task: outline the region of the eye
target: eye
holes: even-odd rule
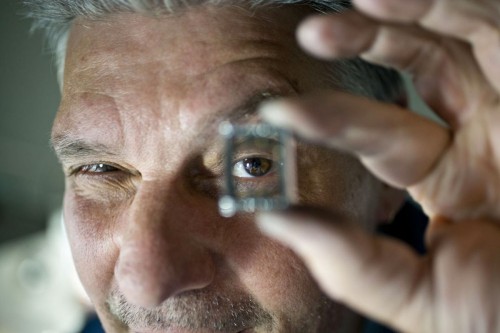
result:
[[[273,165],[273,161],[265,158],[257,157],[252,157],[250,158],[246,158],[235,163],[233,170],[233,176],[244,178],[261,177],[269,173],[272,169]]]
[[[80,167],[75,171],[78,173],[84,174],[93,173],[107,173],[112,172],[119,171],[119,169],[113,166],[107,164],[101,163],[96,163],[98,164],[93,164],[85,165]]]

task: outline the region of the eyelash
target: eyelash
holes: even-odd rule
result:
[[[274,161],[266,156],[260,156],[255,155],[251,156],[247,156],[236,159],[233,165],[232,173],[235,177],[242,178],[259,178],[264,176],[270,173],[274,170]],[[252,177],[249,173],[249,177],[244,177],[235,175],[235,168],[239,165],[243,163],[248,159],[262,159],[267,160],[271,162],[271,169],[261,176],[254,176]],[[87,175],[98,176],[115,172],[123,171],[121,169],[111,164],[98,162],[100,163],[95,163],[83,165],[77,167],[73,169],[70,174],[75,176],[82,175]],[[95,169],[105,169],[99,172]]]
[[[109,173],[122,171],[121,169],[116,166],[112,164],[98,162],[100,163],[95,163],[83,165],[77,167],[72,170],[71,175],[98,175],[109,174]],[[101,171],[96,171],[97,168],[105,168],[109,170]]]
[[[276,162],[272,159],[266,156],[256,155],[248,156],[238,159],[233,163],[232,174],[234,177],[246,179],[252,179],[261,178],[273,173],[276,166]],[[245,168],[244,164],[246,160],[251,160],[254,159],[263,160],[269,163],[269,170],[265,171],[265,173],[261,175],[257,176],[251,175]],[[245,171],[246,175],[244,176],[237,175],[237,173],[240,173]]]

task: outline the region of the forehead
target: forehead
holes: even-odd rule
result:
[[[150,16],[128,13],[110,15],[101,20],[89,20],[79,19],[74,23],[68,44],[64,82],[62,111],[69,111],[68,104],[88,103],[93,104],[92,95],[98,95],[100,101],[107,99],[109,104],[123,102],[132,95],[140,105],[127,105],[135,110],[146,108],[158,110],[173,106],[172,101],[183,102],[177,109],[182,108],[184,113],[189,110],[199,110],[199,102],[207,109],[213,109],[209,104],[223,100],[220,96],[237,98],[258,86],[273,85],[281,78],[295,80],[295,73],[300,72],[303,66],[296,66],[305,58],[296,47],[294,39],[294,28],[305,12],[303,7],[292,7],[284,9],[264,9],[253,11],[247,9],[231,7],[205,7],[193,8],[177,15],[163,16]],[[147,107],[147,103],[156,103],[155,107]]]
[[[68,46],[67,68],[66,76],[70,78],[76,76],[103,80],[99,75],[113,74],[117,77],[123,74],[117,71],[125,67],[141,67],[144,71],[142,77],[152,74],[148,70],[161,68],[163,77],[173,80],[200,76],[229,63],[255,58],[296,58],[298,50],[295,46],[294,32],[297,22],[305,15],[303,6],[294,6],[289,8],[252,10],[235,7],[223,7],[199,6],[175,15],[150,16],[131,13],[111,14],[100,20],[92,20],[77,19],[72,29]]]

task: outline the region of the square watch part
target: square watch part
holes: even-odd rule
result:
[[[281,210],[286,208],[292,203],[296,201],[296,161],[295,157],[296,147],[295,139],[289,131],[277,128],[265,123],[249,125],[235,125],[228,122],[222,122],[219,127],[219,133],[225,140],[224,169],[224,191],[219,200],[219,213],[225,217],[230,217],[239,212],[251,213],[259,211]]]

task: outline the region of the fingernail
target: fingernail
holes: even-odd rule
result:
[[[302,23],[297,31],[297,37],[301,46],[314,55],[323,58],[332,58],[332,53],[329,44],[332,39],[331,32],[328,25],[328,21],[321,17],[314,17],[307,19]]]

